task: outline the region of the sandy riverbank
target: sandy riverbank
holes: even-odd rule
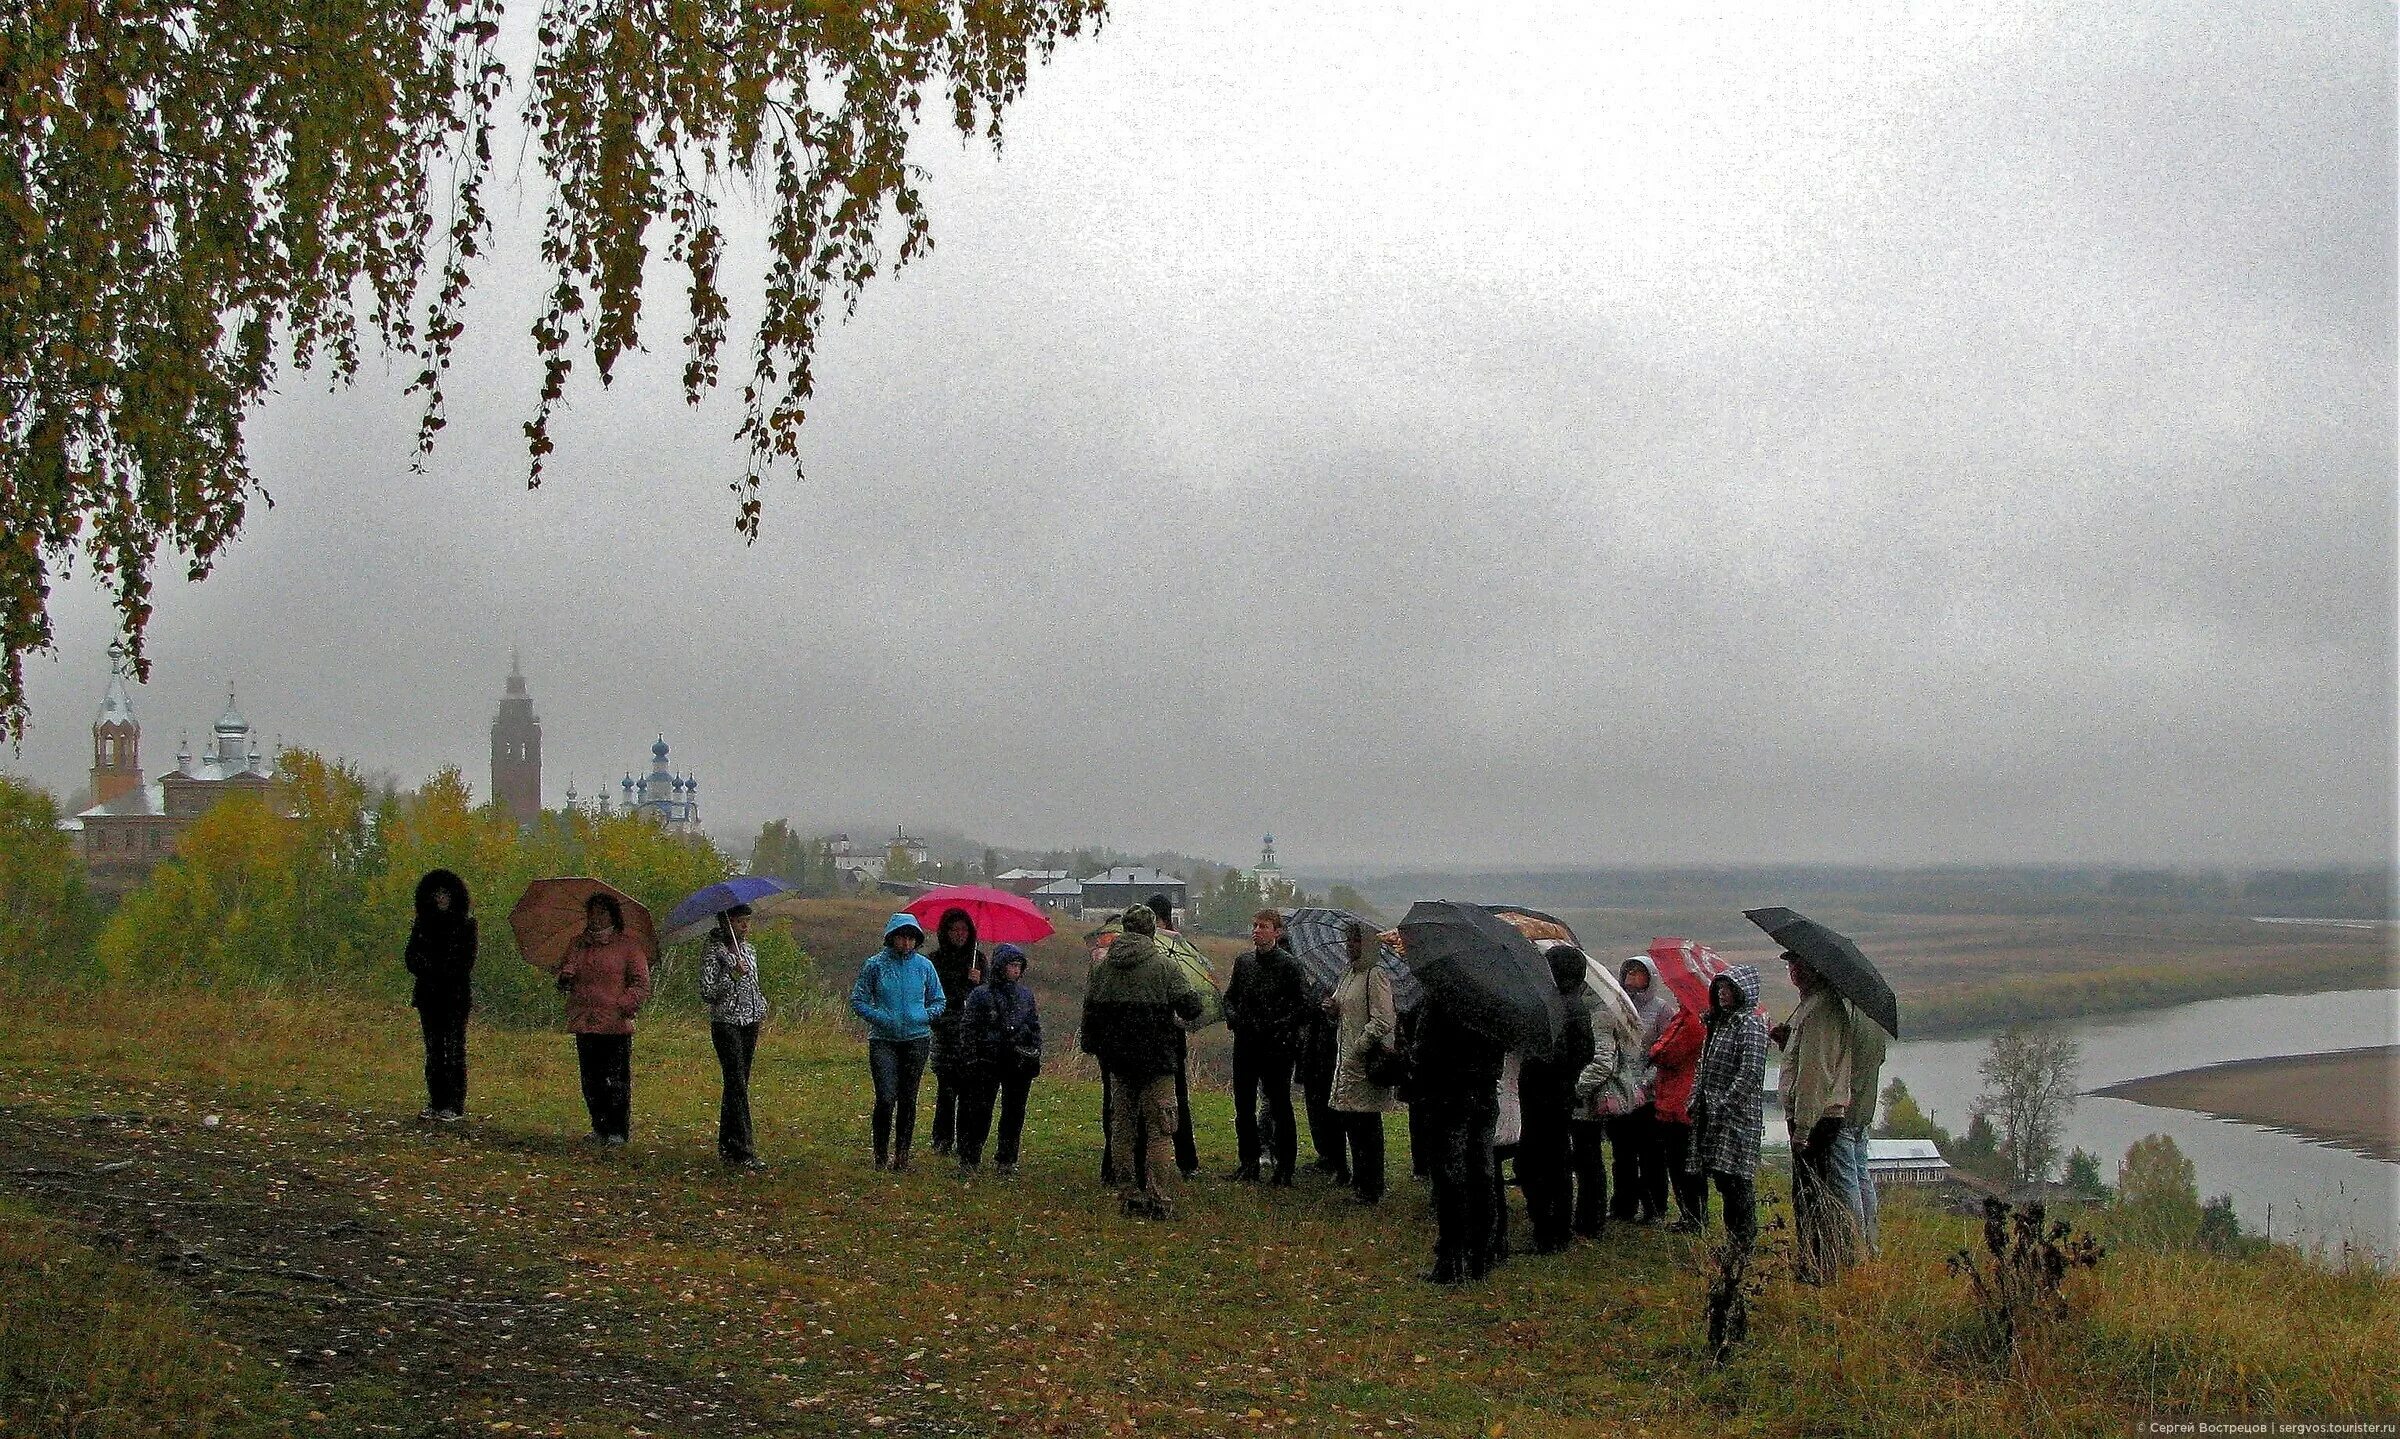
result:
[[[2236,1061],[2122,1082],[2092,1091],[2096,1095],[2194,1111],[2233,1121],[2271,1127],[2346,1148],[2384,1161],[2400,1161],[2400,1046],[2380,1046],[2318,1054]]]

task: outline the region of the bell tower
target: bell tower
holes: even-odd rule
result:
[[[541,811],[541,724],[533,710],[519,659],[512,651],[512,663],[501,705],[491,728],[491,793],[493,800],[520,825],[531,825]]]
[[[121,641],[110,645],[112,674],[92,731],[94,749],[90,780],[93,805],[106,805],[141,788],[144,782],[138,754],[140,727],[129,698],[128,654]]]

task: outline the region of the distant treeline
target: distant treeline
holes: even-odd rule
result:
[[[2036,1024],[2104,1014],[2120,1014],[2203,1000],[2259,993],[2311,993],[2337,989],[2378,987],[2389,983],[2389,967],[2381,953],[2285,962],[2277,966],[2269,983],[2245,965],[2199,969],[2173,965],[2122,966],[2071,973],[2026,975],[1967,984],[1902,989],[1904,1019],[1910,1039],[1983,1032],[2018,1024]]]
[[[1828,866],[1693,866],[1681,867],[1463,872],[1418,870],[1353,881],[1373,902],[1396,913],[1416,898],[1441,897],[1490,902],[1511,901],[1548,908],[1740,909],[1770,903],[1889,914],[1992,915],[2104,913],[2292,917],[2387,920],[2397,916],[2392,872],[2372,866],[2247,870],[2155,869],[2085,866],[2007,866],[1894,869]]]

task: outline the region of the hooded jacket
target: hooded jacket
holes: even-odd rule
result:
[[[967,1073],[990,1079],[1024,1077],[1038,1073],[1043,1052],[1043,1034],[1035,996],[1029,985],[1006,977],[1007,959],[1025,958],[1015,946],[1001,946],[987,970],[988,978],[964,1000],[960,1036],[961,1061]]]
[[[1222,998],[1226,1022],[1238,1040],[1271,1045],[1297,1057],[1318,1014],[1310,982],[1287,939],[1279,938],[1274,948],[1262,953],[1253,948],[1237,959]]]
[[[414,894],[414,916],[404,954],[406,968],[413,977],[411,1005],[428,1014],[460,1014],[472,1006],[471,974],[477,955],[478,933],[465,884],[453,871],[435,868],[420,879]],[[448,892],[452,905],[446,914],[435,907],[436,892]]]
[[[1762,980],[1754,965],[1733,965],[1726,974],[1742,995],[1738,1010],[1726,1015],[1712,1003],[1696,1083],[1698,1129],[1689,1160],[1694,1173],[1720,1172],[1745,1178],[1756,1175],[1763,1121],[1763,1084],[1768,1043],[1766,1022],[1758,1011]]]
[[[904,913],[892,915],[884,932],[884,946],[865,960],[849,995],[851,1009],[867,1026],[873,1039],[889,1042],[904,1042],[929,1038],[932,1021],[947,1009],[947,997],[933,963],[920,951],[902,955],[889,942],[903,929],[924,933],[916,918]]]
[[[1627,987],[1627,993],[1634,1005],[1637,1030],[1632,1040],[1628,1057],[1637,1098],[1636,1107],[1652,1103],[1655,1097],[1656,1071],[1650,1052],[1659,1039],[1666,1023],[1681,1006],[1664,984],[1653,960],[1637,954],[1620,965],[1620,974],[1627,968],[1638,966],[1649,978],[1649,984],[1637,994]]]
[[[986,972],[983,952],[978,948],[976,930],[972,915],[962,908],[953,907],[943,912],[932,936],[932,944],[919,947],[933,965],[946,995],[965,997]],[[964,921],[969,932],[964,947],[952,948],[945,937],[954,923]],[[961,1009],[953,1009],[936,1021],[933,1028],[955,1027],[961,1018]]]
[[[1204,1005],[1186,973],[1161,953],[1153,935],[1130,929],[1111,942],[1106,959],[1090,972],[1083,1009],[1080,1046],[1109,1073],[1138,1081],[1176,1072],[1180,1023],[1198,1020]]]
[[[1542,1131],[1563,1130],[1576,1107],[1576,1083],[1595,1057],[1595,1037],[1591,1014],[1586,1008],[1569,1000],[1560,1036],[1547,1057],[1527,1056],[1521,1061],[1519,1076],[1520,1104],[1529,1122]]]

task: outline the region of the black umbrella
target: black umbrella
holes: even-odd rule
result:
[[[1871,961],[1867,959],[1852,940],[1789,909],[1778,907],[1746,911],[1746,917],[1786,950],[1801,959],[1853,1005],[1871,1017],[1895,1039],[1899,1037],[1898,1005],[1893,990]]]
[[[1497,1041],[1542,1058],[1549,1054],[1565,1021],[1564,1005],[1545,957],[1523,934],[1481,906],[1447,901],[1422,901],[1413,905],[1399,926],[1406,962],[1433,998],[1455,1007],[1463,1023]]]
[[[1371,943],[1378,945],[1378,964],[1392,979],[1395,1009],[1405,1012],[1414,1008],[1421,996],[1421,987],[1397,952],[1380,944],[1378,927],[1351,912],[1327,907],[1301,907],[1284,910],[1287,938],[1309,976],[1328,991],[1337,988],[1349,962],[1346,926],[1353,922],[1363,925]]]

